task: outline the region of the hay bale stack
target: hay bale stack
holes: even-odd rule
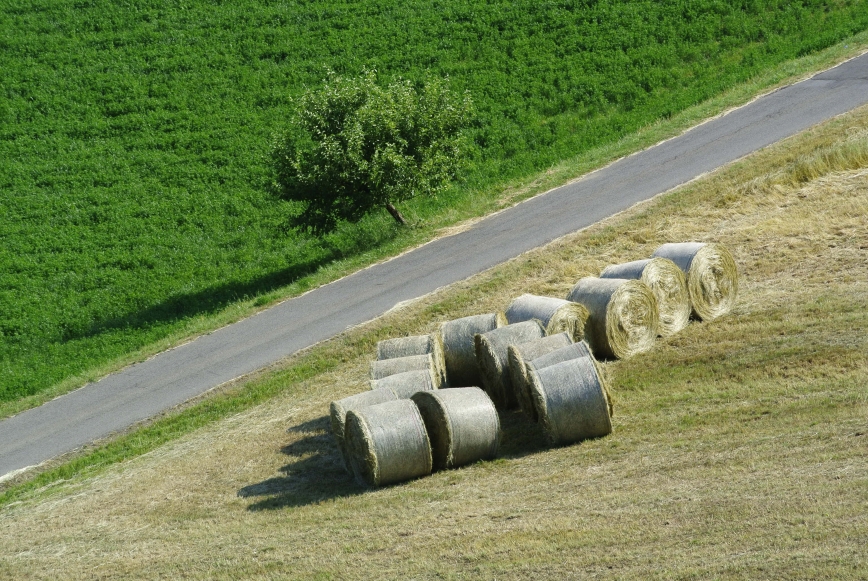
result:
[[[435,370],[432,354],[425,354],[423,355],[415,355],[375,361],[371,362],[370,369],[370,378],[374,380],[382,379],[391,375],[408,371],[429,369]]]
[[[659,317],[655,297],[649,288],[642,281],[621,279],[603,279],[592,277],[587,277],[579,280],[568,296],[568,300],[583,304],[589,310],[589,317],[586,329],[586,338],[596,357],[625,358],[646,350],[650,349],[658,333]]]
[[[377,343],[377,360],[384,360],[410,356],[431,354],[435,371],[440,376],[439,385],[445,385],[446,375],[442,341],[438,333],[433,334],[394,338],[381,341]]]
[[[476,356],[482,380],[482,386],[497,406],[509,409],[517,406],[518,401],[511,379],[509,370],[508,347],[528,342],[545,336],[545,330],[539,320],[533,320],[512,324],[481,334],[477,334],[475,338]]]
[[[345,444],[345,425],[347,412],[399,399],[397,395],[390,389],[364,392],[335,401],[330,403],[330,417],[332,433],[342,458],[344,465],[348,472],[352,472]]]
[[[540,320],[548,336],[566,331],[575,342],[583,339],[584,329],[588,316],[588,311],[583,305],[562,299],[528,294],[524,294],[513,300],[505,312],[508,325],[533,319]]]
[[[556,445],[566,445],[590,438],[605,436],[612,431],[609,401],[592,356],[588,351],[586,356],[574,358],[539,369],[530,368],[530,388],[541,423],[550,441]]]
[[[373,487],[399,482],[430,474],[432,467],[432,459],[430,443],[424,423],[418,408],[412,400],[396,400],[347,412],[345,428],[345,443],[353,472],[360,483]]]
[[[435,390],[440,388],[440,377],[431,369],[420,369],[395,374],[387,376],[381,379],[371,380],[369,383],[371,390],[387,389],[392,391],[399,399],[406,399],[418,392]]]
[[[506,321],[503,313],[493,313],[466,317],[443,323],[440,328],[446,370],[447,384],[452,387],[480,386],[481,382],[480,371],[476,360],[475,343],[475,335],[493,330],[505,325]]]
[[[600,278],[633,279],[640,280],[648,286],[657,300],[659,319],[658,331],[661,336],[667,337],[683,329],[688,323],[691,311],[690,302],[685,275],[677,265],[667,258],[658,257],[609,266],[601,272]]]
[[[500,438],[500,426],[498,414],[493,403],[484,391],[476,387],[465,387],[418,393],[411,398],[417,405],[424,421],[431,444],[434,470],[438,470],[457,467],[481,460],[493,459],[496,455]]]
[[[663,244],[651,256],[667,258],[673,261],[686,275],[688,292],[690,297],[693,316],[704,321],[715,319],[730,311],[736,299],[738,288],[738,273],[734,259],[729,251],[721,244],[688,242]]]
[[[568,333],[564,332],[527,342],[509,346],[508,351],[508,356],[510,376],[519,406],[523,410],[535,421],[537,421],[527,384],[528,378],[527,363],[540,356],[572,344],[572,339]]]

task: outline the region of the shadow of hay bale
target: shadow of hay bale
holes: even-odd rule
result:
[[[344,469],[337,446],[329,430],[329,418],[324,416],[287,429],[288,433],[301,433],[307,435],[283,447],[280,452],[295,459],[280,469],[282,475],[243,487],[236,494],[242,498],[257,498],[255,502],[248,506],[248,510],[253,511],[312,505],[332,499],[356,495],[365,492]]]
[[[520,410],[498,410],[501,427],[501,440],[498,452],[498,458],[517,458],[540,452],[549,448],[545,433],[542,426],[533,422]]]

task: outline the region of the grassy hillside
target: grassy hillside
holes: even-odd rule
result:
[[[10,490],[0,508],[0,576],[18,579],[143,578],[244,579],[565,579],[583,577],[622,579],[863,579],[868,562],[864,548],[868,532],[868,459],[865,453],[868,409],[868,235],[863,225],[868,206],[868,106],[594,226],[446,289],[314,349],[242,389],[125,438],[92,459],[84,473],[59,470],[32,485]],[[605,438],[559,449],[546,449],[539,430],[517,413],[502,414],[505,438],[500,459],[374,491],[361,490],[341,471],[325,418],[329,400],[363,389],[362,379],[379,338],[432,330],[441,320],[501,308],[522,291],[564,295],[578,277],[617,262],[646,256],[661,243],[675,240],[707,240],[725,243],[735,255],[741,274],[740,297],[732,314],[711,323],[696,323],[632,360],[604,363],[615,405],[614,432]],[[174,430],[183,432],[222,405],[223,418],[163,446],[154,446]],[[123,464],[98,466],[112,455]]]
[[[657,119],[672,115],[781,62],[825,47],[868,27],[868,6],[863,2],[703,2],[478,3],[449,0],[440,3],[381,1],[354,4],[339,2],[175,3],[56,0],[5,4],[0,9],[0,160],[0,405],[36,393],[168,335],[184,331],[197,317],[210,315],[241,299],[268,295],[329,262],[389,243],[394,250],[450,221],[487,211],[503,185],[594,147],[604,146]],[[365,67],[377,67],[383,78],[449,75],[454,88],[471,92],[480,114],[474,136],[480,152],[468,180],[437,201],[412,204],[403,209],[424,232],[398,232],[385,216],[377,216],[320,242],[284,232],[287,207],[264,194],[269,171],[265,160],[271,139],[290,114],[292,97],[322,81],[327,67],[351,75]]]

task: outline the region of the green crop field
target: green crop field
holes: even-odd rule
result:
[[[42,0],[0,4],[0,405],[36,395],[189,327],[191,321],[216,314],[242,299],[267,301],[332,261],[383,248],[399,248],[435,226],[486,211],[505,186],[538,173],[561,160],[616,141],[642,127],[704,101],[783,62],[828,47],[868,27],[868,4],[859,1],[633,2],[365,2],[184,2]],[[267,194],[269,145],[292,113],[292,97],[322,82],[327,69],[354,75],[366,68],[375,68],[383,80],[448,76],[454,89],[471,93],[478,112],[473,136],[479,152],[466,179],[436,201],[415,201],[402,210],[417,223],[417,234],[397,229],[384,212],[320,241],[285,231],[288,206]]]

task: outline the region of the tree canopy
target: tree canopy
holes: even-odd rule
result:
[[[305,92],[299,101],[294,123],[276,142],[272,152],[275,176],[274,191],[280,198],[300,202],[300,212],[291,218],[291,225],[319,235],[333,231],[341,220],[355,222],[375,208],[386,208],[401,224],[405,221],[394,204],[422,195],[434,196],[455,179],[468,153],[469,143],[465,130],[472,118],[472,103],[469,94],[457,94],[450,90],[447,79],[434,79],[417,86],[406,80],[397,80],[385,86],[378,85],[376,71],[367,71],[359,77],[344,77],[330,72],[323,87]]]

